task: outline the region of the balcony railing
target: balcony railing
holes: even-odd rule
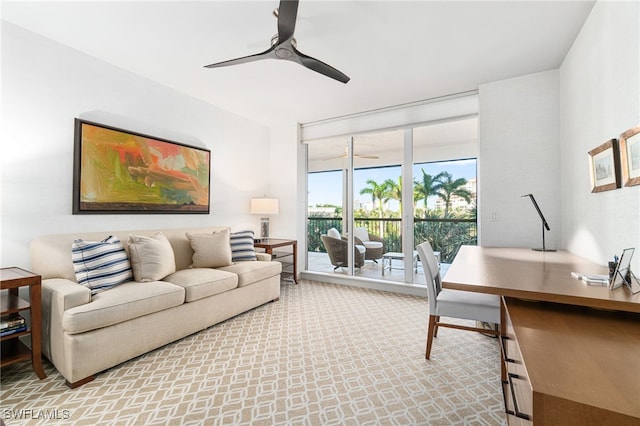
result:
[[[440,252],[442,262],[450,263],[457,253],[461,245],[477,245],[477,219],[430,219],[414,218],[414,243],[417,245],[427,240],[431,243],[434,250]],[[367,228],[368,233],[383,236],[385,243],[385,251],[390,252],[402,252],[401,222],[400,218],[355,218],[354,226]],[[328,228],[336,228],[342,235],[342,218],[310,217],[308,221],[308,251],[315,252],[326,252],[320,236],[327,233]]]

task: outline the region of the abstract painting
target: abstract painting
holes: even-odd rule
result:
[[[108,213],[209,213],[210,203],[210,151],[163,139],[77,119],[75,125],[73,208],[73,214]]]

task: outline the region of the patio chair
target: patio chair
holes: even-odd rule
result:
[[[500,331],[488,329],[440,322],[440,316],[465,319],[496,324],[500,324],[500,296],[465,291],[442,289],[440,273],[438,263],[430,243],[426,241],[416,247],[419,254],[426,278],[429,303],[429,318],[425,358],[429,360],[433,338],[437,336],[438,327],[445,327],[478,332],[497,336]]]
[[[321,239],[329,256],[331,263],[334,267],[334,271],[339,268],[348,266],[348,243],[345,237],[340,236],[337,230],[334,232],[328,232],[327,235],[321,235]],[[366,250],[364,246],[356,244],[354,251],[354,266],[357,268],[363,267],[364,263]],[[337,232],[337,238],[335,235]]]
[[[365,260],[372,260],[377,264],[377,260],[381,258],[385,252],[385,247],[384,240],[382,237],[369,233],[365,227],[354,227],[354,236],[356,244],[359,245],[364,246],[366,250],[365,255]]]

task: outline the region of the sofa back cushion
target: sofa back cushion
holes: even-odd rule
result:
[[[354,236],[358,238],[363,242],[365,242],[369,241],[369,235],[366,227],[355,227],[354,230]]]
[[[250,230],[244,231],[232,232],[230,235],[230,243],[232,255],[232,262],[245,261],[253,261],[257,260],[254,244],[254,232]]]
[[[59,278],[64,278],[72,281],[76,281],[75,271],[71,259],[70,250],[74,240],[81,238],[87,240],[99,241],[110,234],[126,242],[130,234],[151,236],[158,232],[162,232],[171,244],[174,253],[176,270],[186,269],[192,264],[193,250],[189,241],[184,233],[209,233],[228,228],[216,226],[202,227],[146,230],[136,230],[89,232],[78,232],[65,234],[43,235],[32,240],[30,248],[31,256],[31,263],[30,270],[42,276],[42,279]]]
[[[341,239],[341,236],[339,232],[336,228],[330,228],[327,232],[327,236],[337,239]]]
[[[225,229],[219,231],[207,234],[194,234],[187,232],[186,235],[190,242],[194,252],[193,257],[193,268],[214,268],[231,265],[232,261],[230,242],[230,229]]]
[[[132,279],[132,270],[128,256],[119,239],[113,236],[109,236],[101,241],[87,241],[83,239],[78,239],[73,242],[71,250],[71,257],[77,282],[81,285],[90,289],[92,295],[107,290]]]
[[[128,247],[133,273],[134,280],[141,282],[161,280],[176,271],[174,252],[167,238],[160,231],[152,236],[148,236],[131,234],[128,241]]]

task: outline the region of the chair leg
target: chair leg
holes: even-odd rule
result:
[[[428,333],[427,338],[426,353],[425,357],[427,360],[430,358],[430,354],[432,345],[433,338],[435,333],[436,325],[436,319],[437,317],[433,315],[429,315]]]
[[[435,321],[433,337],[437,337],[438,330],[439,328],[437,324],[438,323],[440,322],[440,316],[435,316]]]

